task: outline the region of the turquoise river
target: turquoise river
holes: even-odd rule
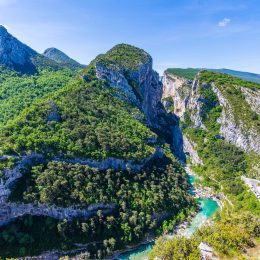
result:
[[[190,224],[184,232],[183,235],[188,237],[190,236],[200,227],[217,211],[219,207],[217,203],[213,200],[208,198],[204,199],[199,199],[199,203],[201,207],[201,209],[193,219]],[[129,252],[121,254],[117,259],[118,260],[144,260],[148,259],[148,256],[154,244],[154,242],[150,242],[150,243],[141,246]],[[195,180],[194,176],[189,176],[189,181],[190,179],[191,184],[193,184]]]

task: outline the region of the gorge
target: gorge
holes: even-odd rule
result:
[[[200,260],[199,244],[206,244],[211,247],[216,257],[248,254],[247,250],[258,246],[260,223],[260,205],[258,199],[242,181],[241,176],[259,180],[260,128],[259,119],[260,85],[225,74],[206,70],[188,69],[167,69],[161,81],[158,73],[154,71],[152,57],[142,49],[126,44],[118,44],[104,54],[100,54],[87,66],[83,66],[55,48],[49,48],[43,54],[39,54],[9,34],[5,28],[0,27],[0,61],[1,65],[0,90],[0,171],[0,256],[4,258],[11,257],[30,257],[43,255],[55,259],[68,255],[84,259],[103,259],[147,241],[153,240],[161,235],[150,253],[151,259],[164,257],[163,253],[170,254],[173,259],[185,259],[190,256]],[[184,237],[176,235],[165,238],[185,222],[190,224]],[[231,246],[226,249],[224,241],[229,241]],[[191,189],[195,177],[195,194]],[[186,242],[188,250],[181,250]],[[128,254],[118,258],[129,259]]]

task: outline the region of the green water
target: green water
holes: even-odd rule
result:
[[[201,206],[201,210],[193,219],[191,223],[187,229],[185,231],[183,235],[189,237],[199,228],[206,223],[207,220],[216,212],[219,207],[216,201],[215,201],[211,199],[203,199],[205,200],[199,199],[199,203]]]
[[[121,254],[117,259],[118,260],[144,260],[148,259],[148,256],[151,251],[154,244],[154,242],[152,242],[145,245],[141,246],[138,248],[128,253]]]
[[[183,235],[189,237],[199,228],[217,211],[219,207],[216,201],[213,200],[208,198],[209,199],[199,199],[199,203],[201,207],[201,209],[198,213],[193,219],[191,223],[188,228],[184,231]],[[148,256],[151,251],[154,244],[154,242],[150,243],[142,246],[128,253],[123,254],[118,257],[117,260],[144,260],[148,259]],[[189,176],[189,180],[191,184],[193,184],[195,180],[195,176]]]

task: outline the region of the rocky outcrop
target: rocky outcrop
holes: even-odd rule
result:
[[[152,59],[150,55],[146,53],[146,62],[141,64],[135,69],[119,66],[110,66],[101,62],[95,62],[96,76],[101,79],[106,80],[110,86],[114,87],[119,90],[116,94],[118,96],[123,100],[132,103],[144,112],[147,124],[156,131],[156,130],[169,136],[171,136],[171,132],[169,129],[169,125],[174,125],[176,122],[176,118],[172,115],[168,114],[162,104],[163,86],[158,73],[152,69]]]
[[[188,139],[188,137],[184,135],[183,137],[184,145],[184,152],[188,155],[190,156],[191,163],[195,165],[199,165],[198,164],[202,165],[203,163],[198,154],[196,148],[197,148],[197,144]]]
[[[57,70],[62,68],[58,63],[38,53],[34,50],[23,43],[10,34],[4,26],[0,25],[0,66],[6,68],[17,71],[24,74],[33,74],[37,72],[39,68],[46,69],[53,69]]]
[[[184,113],[186,109],[189,100],[190,92],[190,82],[186,80],[183,78],[165,73],[163,79],[163,104],[167,106],[167,98],[170,97],[173,99],[174,103],[174,114],[178,116],[182,121],[183,119]]]
[[[235,118],[233,113],[231,104],[229,102],[217,87],[213,85],[212,88],[216,94],[221,105],[223,109],[220,117],[218,121],[221,125],[220,132],[223,137],[230,143],[235,145],[243,150],[247,152],[252,151],[256,152],[256,153],[260,154],[260,137],[255,129],[249,129],[241,122],[235,122]]]
[[[47,119],[49,121],[60,122],[61,120],[61,118],[58,111],[57,104],[56,106],[55,102],[51,101],[49,105],[50,105],[51,109],[50,113],[48,114]]]
[[[241,90],[244,96],[246,101],[249,105],[251,108],[251,110],[260,115],[260,90],[253,90],[248,88],[242,87],[240,87]]]
[[[212,247],[211,247],[207,244],[205,242],[201,242],[199,245],[199,249],[201,252],[201,258],[202,260],[206,260],[210,259],[213,260],[217,260],[218,258],[213,255],[213,251]]]
[[[125,170],[130,169],[139,171],[147,163],[151,160],[157,158],[162,158],[164,154],[163,149],[157,148],[155,152],[149,157],[144,159],[137,163],[131,160],[127,161],[125,160],[113,158],[108,158],[102,161],[97,161],[90,159],[67,159],[55,157],[51,160],[53,160],[75,164],[87,165],[90,167],[97,168],[100,170],[114,169],[115,170]],[[11,192],[11,189],[18,179],[22,177],[23,171],[36,164],[47,162],[43,154],[32,153],[21,158],[13,169],[6,169],[3,171],[4,177],[0,179],[0,204],[6,202],[7,199]]]
[[[11,203],[7,202],[8,197],[11,193],[11,189],[18,179],[21,178],[23,173],[27,168],[39,163],[43,163],[45,159],[43,155],[33,153],[25,156],[17,162],[16,166],[12,169],[6,169],[4,172],[4,178],[1,179],[0,188],[0,226],[7,224],[15,219],[20,218],[28,214],[36,216],[47,216],[58,219],[63,219],[72,220],[72,218],[76,218],[87,219],[94,215],[98,210],[102,210],[103,214],[111,214],[116,208],[116,204],[110,204],[106,205],[101,203],[89,205],[86,209],[78,209],[74,207],[61,208],[45,204],[36,205],[36,204]],[[92,160],[82,160],[78,159],[70,160],[62,160],[58,158],[55,158],[56,160],[65,161],[69,163],[78,163],[103,170],[110,168],[117,170],[124,170],[129,169],[140,170],[146,163],[155,158],[161,158],[164,154],[162,149],[158,148],[154,154],[147,158],[136,164],[132,161],[126,161],[118,159],[110,158],[100,162]]]
[[[5,27],[1,26],[0,27],[0,63],[4,64],[8,67],[14,68],[25,67],[29,67],[33,68],[34,67],[32,63],[31,62],[31,58],[32,58],[37,55],[37,53],[29,47],[22,43],[14,37],[8,33]]]
[[[163,149],[159,148],[157,148],[155,152],[150,157],[143,159],[138,162],[135,162],[131,160],[127,161],[122,159],[110,158],[108,158],[102,161],[97,161],[90,159],[81,159],[77,158],[71,159],[67,159],[56,157],[52,160],[65,162],[69,163],[76,164],[78,163],[82,165],[86,165],[93,168],[97,168],[100,170],[114,169],[115,170],[125,170],[130,169],[138,171],[142,169],[146,163],[147,163],[153,159],[158,158],[162,158],[164,154],[164,153]]]
[[[110,84],[110,86],[117,88],[120,92],[117,94],[122,100],[130,102],[140,107],[140,103],[137,98],[133,90],[132,86],[130,86],[127,80],[123,74],[123,71],[114,70],[106,66],[101,63],[97,62],[96,65],[96,74],[98,78],[108,81]]]
[[[0,180],[0,205],[6,201],[11,191],[12,186],[15,184],[18,179],[22,177],[23,170],[38,163],[42,163],[44,160],[44,156],[40,154],[32,153],[32,154],[24,156],[22,159],[17,162],[16,166],[12,169],[5,169],[3,172],[3,176]]]
[[[199,93],[199,89],[200,83],[198,79],[196,77],[195,80],[193,82],[191,95],[190,100],[188,104],[188,108],[190,111],[190,118],[194,125],[194,127],[198,127],[203,129],[206,130],[206,128],[202,121],[202,117],[203,111],[202,106],[203,108],[203,101]]]
[[[45,204],[41,204],[37,205],[33,204],[13,203],[2,203],[0,209],[0,226],[5,225],[18,218],[21,218],[26,215],[39,216],[46,216],[54,218],[60,220],[66,219],[70,221],[74,218],[85,220],[89,219],[91,217],[96,214],[98,210],[102,210],[103,215],[111,214],[117,207],[116,203],[106,204],[101,203],[93,204],[89,205],[86,209],[78,209],[75,207],[69,207],[65,208],[57,207]]]

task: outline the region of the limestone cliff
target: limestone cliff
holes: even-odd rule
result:
[[[175,114],[190,127],[203,129],[208,132],[206,124],[212,115],[208,114],[210,110],[217,106],[222,108],[220,116],[217,121],[220,125],[219,138],[222,138],[247,152],[253,151],[260,154],[260,137],[259,126],[260,98],[260,91],[257,89],[249,88],[245,86],[240,86],[232,85],[227,88],[223,82],[223,85],[203,81],[204,79],[200,77],[200,73],[196,76],[192,84],[186,79],[179,76],[173,75],[166,72],[163,79],[163,95],[164,105],[168,107],[167,100],[170,96],[173,100],[174,108],[173,113]],[[192,160],[196,163],[201,163],[195,150],[196,144],[190,140],[185,135],[184,151],[193,156]]]
[[[119,92],[118,94],[122,100],[129,102],[138,107],[144,112],[147,126],[148,125],[156,131],[162,132],[162,133],[171,138],[172,134],[170,128],[176,124],[176,119],[174,115],[168,114],[163,105],[162,106],[163,89],[163,85],[157,72],[153,70],[153,61],[151,56],[143,50],[126,44],[120,44],[111,49],[107,53],[97,57],[94,61],[96,73],[96,76],[100,79],[106,80],[110,86],[115,87]],[[120,63],[117,62],[117,55],[124,55],[128,53],[128,60]],[[132,56],[138,55],[138,57],[135,61],[131,61],[129,58],[132,54]]]

